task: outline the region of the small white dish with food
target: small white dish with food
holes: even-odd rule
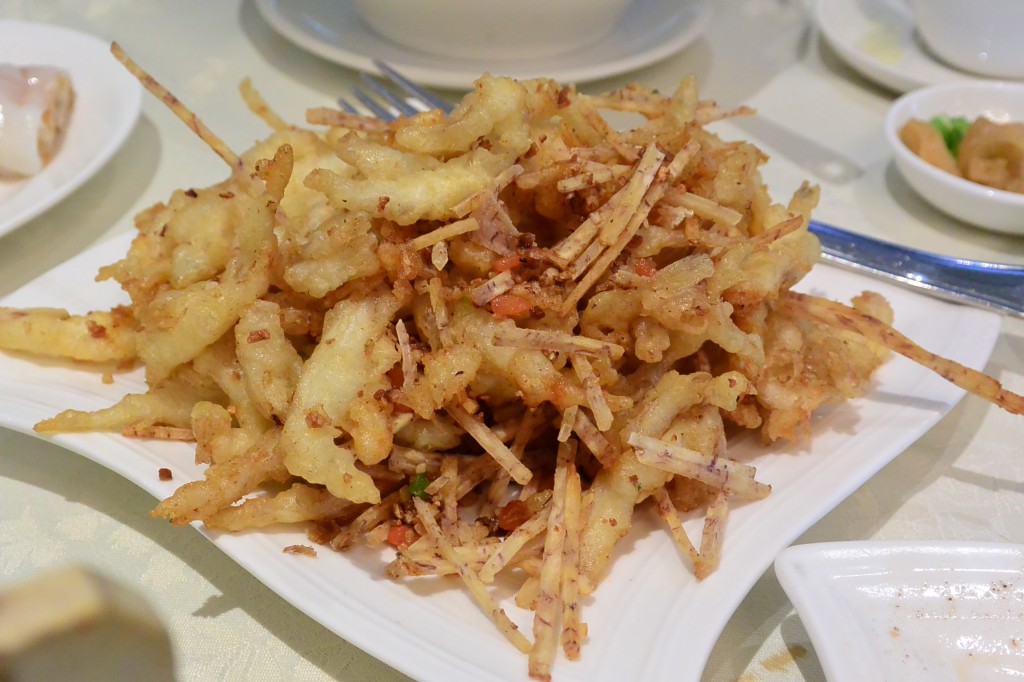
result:
[[[891,107],[885,120],[885,135],[892,149],[897,167],[905,180],[923,199],[941,211],[968,224],[1003,233],[1024,235],[1024,180],[1024,84],[990,81],[968,81],[929,87],[902,96]],[[937,117],[944,117],[951,120],[960,118],[972,123],[983,118],[984,135],[981,127],[964,137],[956,159],[945,159],[925,151],[928,162],[912,149],[908,143],[919,152],[933,147],[934,140],[928,140],[925,126],[916,131],[905,128],[913,120],[927,123]],[[955,175],[956,171],[987,182],[983,184]],[[1016,187],[1019,191],[1008,191],[997,187]],[[1005,125],[988,126],[987,121]]]
[[[109,53],[109,43],[93,36],[61,27],[24,21],[0,20],[0,64],[55,68],[67,73],[74,95],[68,126],[51,153],[41,155],[46,164],[40,167],[22,153],[22,163],[14,164],[21,173],[9,173],[0,178],[0,237],[12,231],[56,204],[96,173],[124,143],[134,126],[141,108],[141,86]],[[17,156],[26,149],[25,144],[16,144],[11,151]],[[19,131],[22,135],[33,132],[30,124]]]
[[[959,680],[1019,680],[1024,672],[1024,546],[993,543],[921,542],[867,542],[824,543],[793,546],[780,553],[775,562],[775,573],[804,624],[829,682],[860,682],[864,680],[900,680],[906,682],[953,682]]]

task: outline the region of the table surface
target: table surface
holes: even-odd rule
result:
[[[0,586],[70,562],[86,563],[146,593],[173,634],[180,680],[401,680],[403,675],[345,642],[282,600],[195,532],[151,519],[153,499],[133,484],[47,441],[0,429]],[[811,0],[719,0],[705,36],[679,54],[636,72],[581,86],[584,91],[602,91],[634,81],[671,91],[685,73],[697,74],[703,95],[726,105],[751,104],[761,112],[757,120],[732,124],[732,130],[759,143],[772,157],[763,174],[775,196],[785,196],[807,178],[823,186],[817,218],[889,240],[954,255],[1024,264],[1024,240],[979,231],[947,219],[921,203],[897,176],[882,134],[881,119],[895,95],[871,84],[846,66],[817,36]],[[301,121],[308,106],[326,105],[356,79],[353,72],[301,51],[265,24],[252,1],[140,0],[0,0],[0,19],[24,19],[68,26],[117,42],[200,115],[233,148],[241,151],[268,132],[241,104],[236,85],[247,76],[286,119]],[[880,539],[975,540],[1024,543],[1024,422],[969,396],[934,428],[802,536],[798,542]],[[131,216],[184,186],[201,186],[221,179],[223,168],[200,141],[153,98],[146,96],[142,117],[122,150],[96,176],[55,208],[0,240],[0,296],[9,293],[96,242],[131,229]],[[824,675],[805,631],[770,569],[761,577],[728,623],[708,661],[703,680],[824,680]],[[1024,392],[1024,320],[1006,318],[986,371],[1017,392]],[[856,172],[837,182],[819,163],[821,150],[843,157]],[[804,133],[817,141],[817,147],[805,145]]]

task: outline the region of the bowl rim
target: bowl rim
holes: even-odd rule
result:
[[[996,80],[972,80],[933,85],[911,91],[899,97],[890,106],[885,119],[885,133],[888,143],[897,159],[907,164],[916,172],[955,191],[968,194],[980,199],[989,199],[1007,206],[1024,210],[1024,194],[998,189],[956,176],[931,165],[912,152],[899,138],[898,130],[913,117],[911,109],[914,104],[926,99],[948,96],[963,92],[1007,92],[1020,98],[1020,114],[1015,120],[1024,124],[1024,83],[1009,82]]]

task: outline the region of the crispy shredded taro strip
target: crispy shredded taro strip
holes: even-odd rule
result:
[[[1024,414],[1024,397],[1007,390],[993,377],[927,351],[898,331],[874,318],[842,304],[818,297],[790,291],[780,303],[785,309],[796,315],[805,315],[826,325],[855,332],[894,351],[935,372],[947,380],[969,392],[981,397],[1014,414]]]
[[[235,172],[241,171],[243,167],[241,160],[222,140],[209,129],[197,115],[190,110],[174,95],[126,54],[119,44],[115,42],[111,44],[111,52],[140,82],[149,91],[167,106],[170,110],[202,139]]]

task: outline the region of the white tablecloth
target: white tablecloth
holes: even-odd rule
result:
[[[405,677],[330,633],[271,592],[194,531],[173,527],[148,516],[155,500],[129,482],[49,442],[0,430],[0,586],[67,563],[87,563],[143,592],[172,630],[180,680],[399,680]],[[699,76],[703,94],[729,106],[747,102],[759,107],[763,123],[733,123],[724,130],[753,138],[773,156],[764,174],[775,195],[789,194],[805,177],[822,184],[821,219],[907,244],[972,257],[1024,263],[1024,240],[980,232],[948,220],[922,205],[896,177],[881,131],[881,119],[894,96],[860,78],[819,41],[807,4],[792,0],[720,0],[706,37],[676,56],[632,74],[584,86],[595,92],[635,80],[670,91],[686,72]],[[270,30],[251,2],[182,0],[0,0],[0,19],[27,19],[69,26],[118,42],[204,118],[232,147],[240,151],[267,132],[239,101],[236,86],[247,75],[286,119],[301,121],[306,107],[327,104],[354,79],[354,73],[301,51]],[[1024,543],[1024,418],[1010,416],[970,396],[932,430],[810,530],[798,542],[865,539],[955,539]],[[8,293],[91,244],[131,228],[131,216],[183,186],[201,186],[220,179],[223,169],[205,146],[156,101],[147,96],[143,116],[123,150],[101,172],[63,203],[0,241],[0,295]],[[823,680],[821,667],[798,618],[770,570],[757,583],[728,624],[708,662],[703,680]],[[1024,321],[1008,318],[986,370],[1012,390],[1024,393]],[[850,181],[831,182],[817,155],[792,143],[794,134],[806,134],[847,160],[857,172]]]

